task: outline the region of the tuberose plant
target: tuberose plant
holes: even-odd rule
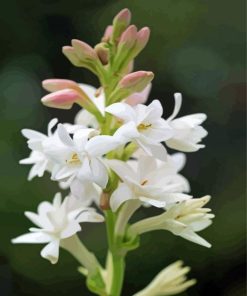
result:
[[[214,216],[204,205],[210,200],[209,196],[194,198],[188,194],[190,188],[188,180],[179,173],[185,163],[185,156],[182,152],[193,152],[205,146],[199,143],[208,134],[201,124],[207,117],[202,112],[177,118],[183,98],[180,93],[174,93],[175,105],[173,113],[166,119],[162,118],[162,106],[158,100],[152,101],[149,105],[145,105],[151,88],[151,82],[155,75],[151,72],[143,71],[133,72],[134,60],[146,45],[149,39],[150,31],[147,26],[138,31],[135,25],[130,25],[131,15],[129,9],[124,9],[115,16],[113,24],[107,27],[101,41],[93,48],[84,42],[73,39],[70,46],[63,46],[63,53],[74,66],[87,68],[98,77],[100,84],[99,88],[65,79],[50,79],[43,81],[43,87],[51,93],[42,98],[42,103],[48,107],[64,109],[71,109],[74,103],[82,107],[76,116],[74,124],[60,124],[56,118],[49,122],[47,135],[28,129],[23,129],[22,132],[32,153],[19,163],[32,165],[28,178],[41,177],[46,171],[50,173],[51,179],[58,182],[61,189],[70,189],[70,194],[63,199],[61,193],[57,193],[52,202],[44,201],[38,207],[37,213],[25,212],[26,217],[36,226],[30,228],[30,232],[13,239],[12,243],[30,243],[45,244],[40,255],[54,264],[58,261],[60,247],[71,253],[81,265],[79,271],[85,276],[88,289],[95,294],[103,296],[120,296],[123,286],[125,267],[125,258],[128,252],[140,246],[140,236],[146,232],[163,229],[183,238],[206,247],[210,247],[209,243],[196,233],[210,225]],[[182,292],[194,284],[195,280],[187,280],[188,267],[183,267],[183,262],[179,261],[163,269],[147,287],[134,296],[149,296],[172,295]],[[105,222],[109,247],[104,267],[96,257],[83,243],[77,234],[81,229],[83,222]],[[141,206],[159,208],[162,213],[130,224],[130,219]],[[168,156],[165,146],[180,151]]]

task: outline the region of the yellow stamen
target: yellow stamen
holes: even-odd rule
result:
[[[152,126],[152,124],[146,124],[142,123],[138,125],[137,129],[140,131],[145,130]]]
[[[141,184],[143,186],[148,183],[148,180],[143,180]]]
[[[66,163],[73,164],[80,164],[81,162],[79,158],[77,153],[73,153],[70,159],[66,161],[68,162]]]

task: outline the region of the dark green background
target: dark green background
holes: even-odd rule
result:
[[[26,181],[29,167],[19,166],[18,161],[29,154],[26,144],[20,133],[20,128],[30,128],[45,131],[49,119],[55,116],[63,122],[72,121],[77,109],[70,111],[63,111],[46,108],[40,104],[40,97],[45,93],[41,88],[41,80],[53,77],[68,78],[97,86],[97,81],[93,75],[84,70],[72,66],[61,53],[61,47],[69,43],[72,38],[81,39],[93,45],[98,41],[105,27],[120,9],[127,7],[133,11],[133,22],[140,27],[146,25],[150,26],[152,33],[150,42],[136,63],[136,69],[151,70],[156,74],[150,99],[160,99],[164,107],[165,118],[171,113],[173,106],[173,93],[179,91],[185,95],[181,115],[204,111],[209,116],[205,126],[210,134],[205,140],[207,148],[196,153],[188,154],[188,163],[182,173],[191,181],[193,195],[199,197],[210,193],[213,197],[210,206],[216,215],[213,225],[201,234],[213,244],[212,249],[207,249],[161,231],[143,236],[141,242],[142,247],[128,255],[125,285],[123,295],[130,295],[147,284],[153,276],[165,266],[178,259],[183,259],[192,269],[190,276],[198,279],[198,284],[183,295],[210,295],[239,296],[245,295],[244,287],[245,273],[245,248],[244,157],[245,146],[244,137],[245,50],[244,29],[244,1],[216,0],[159,0],[99,1],[8,0],[1,3],[0,22],[1,41],[0,54],[0,100],[1,130],[0,147],[1,181],[0,214],[0,295],[7,295],[62,295],[91,295],[86,290],[83,279],[76,271],[77,263],[69,255],[62,251],[59,263],[53,266],[39,256],[41,246],[19,245],[10,245],[10,239],[27,231],[31,224],[23,215],[23,210],[35,210],[41,200],[50,200],[58,189],[56,184],[51,182],[48,175],[41,179],[37,178],[31,182]],[[86,225],[83,229],[82,236],[86,244],[94,250],[102,261],[106,252],[105,231],[103,225]],[[143,210],[139,214],[140,218],[148,213]]]

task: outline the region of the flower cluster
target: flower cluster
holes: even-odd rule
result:
[[[59,247],[66,249],[82,264],[88,287],[91,291],[99,295],[119,296],[122,288],[124,267],[124,259],[128,251],[139,246],[139,236],[148,231],[163,229],[186,239],[210,248],[210,244],[196,233],[210,225],[213,216],[208,209],[202,207],[210,200],[208,196],[196,199],[191,195],[189,181],[179,173],[185,165],[186,159],[184,152],[194,152],[205,146],[200,142],[208,133],[201,125],[207,117],[202,112],[177,118],[182,102],[182,94],[174,93],[175,105],[173,113],[167,118],[163,118],[163,107],[158,100],[152,101],[149,105],[145,105],[151,89],[151,82],[154,77],[153,72],[141,71],[133,72],[133,60],[142,50],[148,42],[150,31],[147,27],[137,30],[136,25],[130,25],[131,16],[128,9],[124,9],[113,19],[113,24],[107,27],[101,41],[94,48],[81,41],[73,39],[70,46],[63,47],[63,53],[75,67],[85,67],[99,77],[100,87],[96,89],[92,86],[63,79],[48,79],[43,81],[43,87],[51,93],[40,99],[44,105],[52,108],[71,109],[74,103],[82,108],[76,116],[74,124],[60,123],[55,118],[49,122],[47,135],[28,129],[21,130],[31,151],[28,158],[21,160],[21,164],[32,165],[28,178],[41,177],[48,172],[52,181],[57,181],[61,190],[69,188],[70,194],[62,201],[61,193],[57,193],[52,203],[43,201],[38,208],[38,213],[25,212],[26,217],[32,221],[38,228],[30,228],[30,233],[14,238],[12,243],[35,243],[48,244],[41,250],[41,256],[53,263],[58,261]],[[173,295],[179,293],[194,284],[194,280],[186,281],[185,275],[189,269],[181,267],[181,263],[177,262],[163,270],[147,288],[134,295]],[[102,267],[96,258],[79,239],[76,233],[81,231],[80,222],[104,222],[107,227],[109,249],[106,266]],[[147,218],[130,225],[130,219],[141,206],[153,206],[164,212],[157,216]],[[180,151],[169,155],[166,147]],[[97,213],[94,205],[101,214]]]

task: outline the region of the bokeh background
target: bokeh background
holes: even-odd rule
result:
[[[188,155],[188,162],[182,173],[191,181],[192,193],[199,197],[210,193],[213,197],[210,205],[216,215],[213,225],[202,233],[214,246],[210,249],[206,249],[165,232],[160,231],[143,236],[141,242],[142,248],[129,253],[123,296],[129,296],[146,285],[163,267],[178,259],[183,259],[192,269],[190,276],[198,279],[198,284],[182,295],[197,295],[240,296],[245,295],[245,204],[244,200],[245,164],[244,117],[245,75],[244,0],[212,0],[203,1],[193,0],[129,0],[124,1],[82,0],[38,0],[34,1],[22,0],[9,0],[2,3],[0,17],[0,34],[1,38],[0,57],[0,132],[1,195],[0,200],[0,296],[43,295],[91,295],[85,288],[84,280],[77,271],[77,263],[63,250],[58,265],[54,266],[39,257],[41,245],[11,245],[10,239],[27,231],[31,224],[23,215],[24,210],[35,210],[41,200],[51,200],[58,188],[56,184],[51,182],[48,175],[41,179],[36,178],[31,183],[26,180],[29,167],[19,166],[18,161],[29,154],[24,138],[19,134],[22,128],[32,128],[45,132],[48,120],[57,116],[61,122],[72,122],[77,110],[76,106],[71,112],[46,108],[40,104],[40,97],[45,93],[41,87],[41,81],[47,78],[56,77],[72,79],[97,86],[98,82],[94,76],[85,70],[73,67],[61,53],[61,47],[69,43],[71,38],[77,38],[85,41],[92,45],[96,44],[100,38],[106,25],[110,23],[114,15],[124,7],[130,8],[133,14],[133,22],[140,26],[149,25],[152,31],[150,42],[135,64],[136,69],[151,70],[156,74],[150,99],[161,99],[166,117],[171,113],[173,106],[173,93],[178,91],[183,93],[184,101],[180,115],[203,111],[209,116],[205,126],[210,134],[205,140],[207,148]],[[85,226],[82,234],[84,241],[103,261],[106,249],[105,232],[104,225]],[[148,214],[144,209],[138,213],[139,218]]]

